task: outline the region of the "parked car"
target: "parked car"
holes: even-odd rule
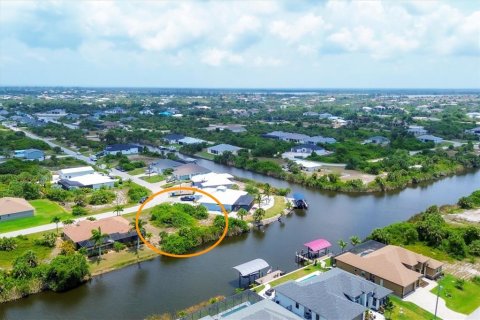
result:
[[[149,198],[145,196],[143,197],[139,200],[140,205],[141,204],[142,204]]]
[[[191,195],[187,195],[189,196],[184,196],[179,199],[182,201],[193,201],[195,200],[195,196]]]
[[[275,289],[271,288],[265,291],[265,295],[270,297],[274,293]]]

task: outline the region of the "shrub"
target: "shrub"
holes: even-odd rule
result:
[[[149,190],[142,186],[134,185],[132,185],[129,190],[128,192],[128,196],[130,200],[130,201],[135,203],[139,202],[141,198],[146,196],[149,194]]]
[[[126,245],[120,242],[114,242],[113,249],[117,252],[118,252],[126,248]]]
[[[43,233],[43,238],[34,240],[34,243],[37,245],[45,246],[53,248],[54,246],[55,248],[56,239],[56,235],[53,233],[45,233],[44,235]]]
[[[54,258],[48,267],[45,280],[49,288],[54,291],[64,291],[76,287],[82,282],[83,282],[86,276],[90,275],[89,267],[84,256],[80,254],[75,254],[71,255],[60,255]]]
[[[79,205],[75,205],[72,209],[72,214],[75,216],[79,216],[86,215],[88,214],[88,210],[83,207]]]
[[[476,240],[472,242],[471,242],[468,248],[469,248],[470,255],[471,254],[476,256],[480,256],[480,240]]]
[[[455,288],[460,289],[458,290],[462,290],[464,289],[465,281],[464,279],[456,279],[454,284]]]
[[[101,189],[94,191],[90,198],[89,203],[93,205],[96,205],[107,204],[111,202],[115,199],[115,193],[109,190],[104,189]]]
[[[16,240],[13,238],[8,238],[4,237],[0,239],[0,251],[10,251],[14,250],[17,246]]]

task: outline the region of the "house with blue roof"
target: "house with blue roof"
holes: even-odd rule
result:
[[[105,148],[104,150],[104,154],[107,155],[115,155],[119,153],[124,154],[122,155],[138,154],[140,151],[140,147],[136,145],[132,144],[113,144],[115,145],[110,145]]]
[[[45,159],[45,154],[42,150],[36,149],[25,149],[23,150],[15,150],[13,156],[13,157],[22,159],[27,160],[31,160],[31,161],[35,160],[39,160],[40,161]]]
[[[422,136],[418,136],[417,139],[423,142],[433,142],[434,144],[438,144],[443,142],[443,138],[438,137],[431,135],[420,135]]]

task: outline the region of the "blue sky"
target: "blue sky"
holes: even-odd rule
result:
[[[480,1],[434,1],[426,0],[404,1],[240,1],[49,1],[40,1],[0,1],[0,85],[107,86],[186,87],[245,87],[360,88],[364,87],[387,88],[480,88]]]

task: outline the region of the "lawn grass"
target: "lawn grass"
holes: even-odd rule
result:
[[[137,168],[130,171],[127,171],[128,174],[135,176],[135,175],[144,174],[146,170],[146,168],[144,167],[140,168]]]
[[[144,176],[139,179],[141,179],[150,183],[157,183],[162,181],[166,179],[167,178],[163,175],[154,175],[150,176]]]
[[[435,248],[430,247],[421,243],[422,242],[417,242],[417,243],[409,245],[404,245],[403,247],[414,252],[421,254],[425,256],[433,258],[440,261],[450,262],[454,262],[456,260],[451,257],[445,252]]]
[[[46,199],[39,199],[35,200],[29,201],[31,205],[35,208],[35,212],[33,217],[27,217],[13,220],[5,221],[0,222],[0,234],[23,229],[51,223],[51,221],[54,216],[58,216],[61,220],[74,218],[70,213],[69,214],[66,210],[56,203]]]
[[[275,216],[281,213],[285,209],[286,205],[285,198],[282,196],[274,196],[274,205],[270,208],[266,210],[264,219],[270,218]]]
[[[88,261],[92,275],[94,275],[118,269],[123,267],[137,262],[146,260],[151,259],[158,256],[155,252],[144,246],[141,246],[137,253],[134,248],[128,248],[119,252],[110,251],[105,254],[104,253],[99,261],[97,257],[93,257]]]
[[[456,288],[455,285],[457,278],[452,275],[447,274],[441,279],[437,282],[444,288],[440,292],[440,296],[444,299],[448,308],[454,311],[464,314],[469,314],[475,310],[480,306],[480,285],[466,279],[462,290]],[[437,294],[438,287],[436,287],[431,290],[432,293]]]
[[[47,231],[49,232],[44,232],[32,234],[25,236],[21,238],[17,237],[15,238],[17,246],[17,248],[11,251],[0,251],[0,268],[10,269],[15,259],[20,256],[25,252],[29,250],[34,251],[40,261],[43,260],[48,259],[50,255],[54,248],[51,248],[44,246],[34,244],[35,239],[39,239],[43,237],[43,234],[48,233],[55,232],[53,231]]]
[[[199,152],[195,154],[195,156],[209,160],[213,160],[215,157],[216,156],[205,151],[201,151],[203,152]]]
[[[321,267],[320,263],[317,263],[317,265],[313,265],[313,264],[288,274],[280,278],[269,283],[272,287],[274,287],[290,280],[294,280],[300,278],[316,271],[327,271]],[[326,262],[326,266],[330,266],[331,262],[331,259],[329,259],[324,262]]]
[[[258,293],[262,291],[265,287],[265,285],[259,285],[261,286],[257,286],[253,288],[252,289],[253,292]]]
[[[398,320],[429,320],[434,319],[434,315],[411,302],[402,301],[401,299],[395,296],[391,295],[389,297],[395,307],[390,318]]]

